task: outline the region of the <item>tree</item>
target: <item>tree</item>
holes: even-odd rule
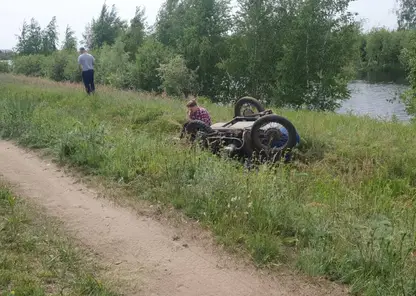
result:
[[[56,18],[55,15],[47,26],[42,32],[42,52],[47,55],[52,53],[57,50],[58,34],[57,29]]]
[[[38,54],[42,52],[42,35],[41,28],[38,22],[32,17],[30,24],[28,24],[24,21],[20,36],[18,36],[18,42],[16,48],[16,52],[21,55]]]
[[[25,20],[23,23],[23,24],[20,35],[16,35],[18,41],[15,49],[17,53],[21,54],[25,54],[28,50],[29,29],[29,26]]]
[[[273,85],[276,81],[277,61],[282,58],[282,43],[283,33],[287,34],[286,29],[290,26],[289,19],[296,16],[289,16],[290,7],[286,7],[274,0],[238,0],[238,10],[235,19],[234,35],[228,40],[228,46],[230,50],[230,56],[227,60],[223,61],[222,65],[230,76],[229,81],[231,93],[229,95],[234,97],[249,94],[256,97],[266,97],[271,95]]]
[[[99,62],[100,71],[97,74],[96,81],[103,84],[108,84],[120,88],[130,88],[131,84],[131,78],[129,64],[129,58],[128,54],[124,50],[125,44],[121,40],[119,37],[112,46],[106,44],[102,47],[97,58]]]
[[[75,32],[73,31],[69,25],[68,24],[65,33],[65,37],[63,42],[62,49],[65,50],[72,51],[77,49],[77,41],[75,36]]]
[[[274,103],[296,108],[307,107],[308,109],[333,110],[340,106],[340,101],[349,97],[347,85],[351,78],[345,68],[353,60],[359,49],[356,47],[359,29],[353,14],[347,12],[350,0],[310,0],[299,3],[293,0],[293,20],[284,32],[283,45],[283,56],[277,63],[278,75],[274,86],[273,99]]]
[[[162,87],[165,92],[170,95],[182,95],[186,98],[190,95],[196,95],[199,90],[196,71],[190,69],[186,67],[185,60],[179,55],[175,55],[169,62],[165,64],[161,64],[157,70],[162,80]]]
[[[171,48],[178,48],[176,43],[180,34],[182,28],[183,20],[181,17],[185,11],[185,9],[181,0],[166,0],[162,5],[157,17],[155,26],[156,32],[156,37],[162,44]]]
[[[225,36],[231,25],[230,18],[230,6],[228,0],[167,0],[162,7],[157,18],[156,31],[156,35],[159,41],[171,48],[185,59],[186,65],[189,69],[194,69],[198,68],[198,81],[202,88],[204,94],[213,97],[217,92],[217,87],[221,82],[224,74],[217,66],[226,55],[227,51],[225,41]]]
[[[347,66],[351,63],[355,54],[356,37],[358,36],[358,27],[354,20],[354,16],[347,12],[350,0],[307,0],[303,1],[289,0],[238,0],[239,8],[235,21],[235,32],[229,40],[230,56],[220,65],[227,71],[229,88],[233,97],[244,94],[259,97],[275,105],[299,108],[305,106],[311,109],[332,110],[337,107],[339,100],[348,97],[347,83],[351,71],[346,71]]]
[[[136,56],[136,60],[135,67],[133,72],[135,80],[134,85],[138,89],[149,91],[160,91],[160,87],[162,83],[161,78],[157,69],[163,64],[167,63],[170,59],[171,54],[168,48],[158,41],[151,37],[147,37],[144,42],[142,46],[138,50]]]
[[[399,3],[400,7],[397,12],[398,22],[399,29],[415,29],[416,27],[416,0],[397,0]]]
[[[135,59],[138,48],[143,44],[146,35],[145,31],[147,27],[145,13],[145,8],[136,7],[136,11],[135,15],[131,21],[130,20],[130,25],[125,35],[124,36],[123,40],[125,44],[125,51],[130,54],[130,59],[133,60]]]
[[[14,54],[15,53],[11,50],[0,50],[0,60],[11,60]]]
[[[88,23],[85,28],[85,30],[83,34],[82,33],[83,38],[82,42],[87,49],[92,49],[93,47],[93,35],[92,28],[90,23]]]
[[[116,39],[124,30],[126,26],[125,22],[121,20],[117,13],[115,5],[112,6],[110,11],[109,8],[105,3],[102,7],[101,12],[97,20],[93,19],[91,25],[87,25],[86,30],[84,34],[84,40],[87,45],[89,49],[101,48],[105,44],[112,45],[115,43]]]
[[[408,75],[407,79],[411,87],[401,96],[401,100],[402,100],[406,108],[407,113],[411,115],[416,115],[416,30],[409,31],[409,44],[408,48],[403,49],[400,57],[403,64],[406,68]],[[412,120],[415,121],[415,119]]]

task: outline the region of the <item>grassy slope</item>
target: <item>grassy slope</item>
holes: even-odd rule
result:
[[[113,296],[118,295],[107,290],[94,276],[97,272],[97,267],[90,262],[86,261],[88,255],[80,253],[65,237],[61,237],[50,220],[40,217],[38,212],[12,195],[4,186],[0,185],[0,295],[32,296],[55,295],[78,295]]]
[[[204,153],[191,151],[172,141],[185,117],[184,105],[174,100],[153,97],[149,95],[117,91],[100,87],[98,96],[87,99],[79,85],[75,88],[42,80],[0,75],[0,110],[0,130],[3,137],[17,139],[20,144],[34,148],[48,148],[62,161],[80,166],[88,173],[100,175],[125,184],[140,198],[173,205],[191,217],[199,220],[212,229],[220,242],[234,249],[245,250],[259,264],[289,262],[287,247],[296,252],[296,266],[313,275],[323,275],[350,284],[353,291],[371,295],[416,295],[416,264],[412,255],[416,247],[416,213],[414,208],[416,173],[415,126],[374,121],[370,119],[322,113],[279,111],[296,125],[304,141],[302,149],[306,161],[273,170],[261,168],[259,172],[247,173],[239,166]],[[230,119],[233,110],[206,103],[215,121]]]

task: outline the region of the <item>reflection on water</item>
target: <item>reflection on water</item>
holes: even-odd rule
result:
[[[391,119],[393,115],[396,116],[399,121],[409,121],[410,117],[406,112],[403,104],[399,100],[399,95],[408,88],[402,85],[392,84],[371,84],[361,81],[355,81],[349,84],[349,88],[351,91],[351,99],[344,102],[341,108],[337,112],[342,114],[349,113],[360,115],[368,115],[375,118],[387,119]]]

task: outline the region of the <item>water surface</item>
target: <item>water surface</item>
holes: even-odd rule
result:
[[[407,113],[404,106],[400,101],[399,95],[408,88],[407,86],[395,84],[372,84],[362,81],[354,81],[349,84],[349,88],[351,91],[351,98],[343,103],[342,107],[336,113],[344,114],[351,113],[357,115],[367,115],[374,118],[381,119],[392,119],[393,115],[400,121],[407,122],[411,118]]]

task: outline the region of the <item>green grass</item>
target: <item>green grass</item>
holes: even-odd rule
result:
[[[294,123],[303,139],[300,153],[302,161],[276,168],[261,167],[258,172],[248,172],[232,161],[221,160],[207,153],[191,150],[173,140],[185,119],[184,102],[131,92],[124,92],[100,87],[96,97],[86,97],[81,87],[41,80],[3,75],[0,79],[0,116],[0,133],[5,138],[13,138],[21,145],[34,148],[46,148],[64,163],[76,165],[87,173],[101,176],[124,185],[139,198],[174,206],[211,229],[219,241],[231,250],[246,252],[259,266],[277,263],[291,264],[312,275],[324,275],[334,280],[349,284],[353,293],[364,295],[416,295],[416,212],[414,208],[416,176],[416,126],[377,121],[371,119],[323,113],[274,110]],[[214,122],[231,118],[232,108],[224,108],[205,102],[204,106],[211,111]]]
[[[119,295],[107,289],[97,278],[98,266],[89,261],[87,254],[82,252],[69,242],[69,239],[61,235],[52,220],[42,216],[40,212],[16,197],[4,186],[0,184],[0,295],[9,296],[13,295],[22,296],[64,295],[113,296]]]

